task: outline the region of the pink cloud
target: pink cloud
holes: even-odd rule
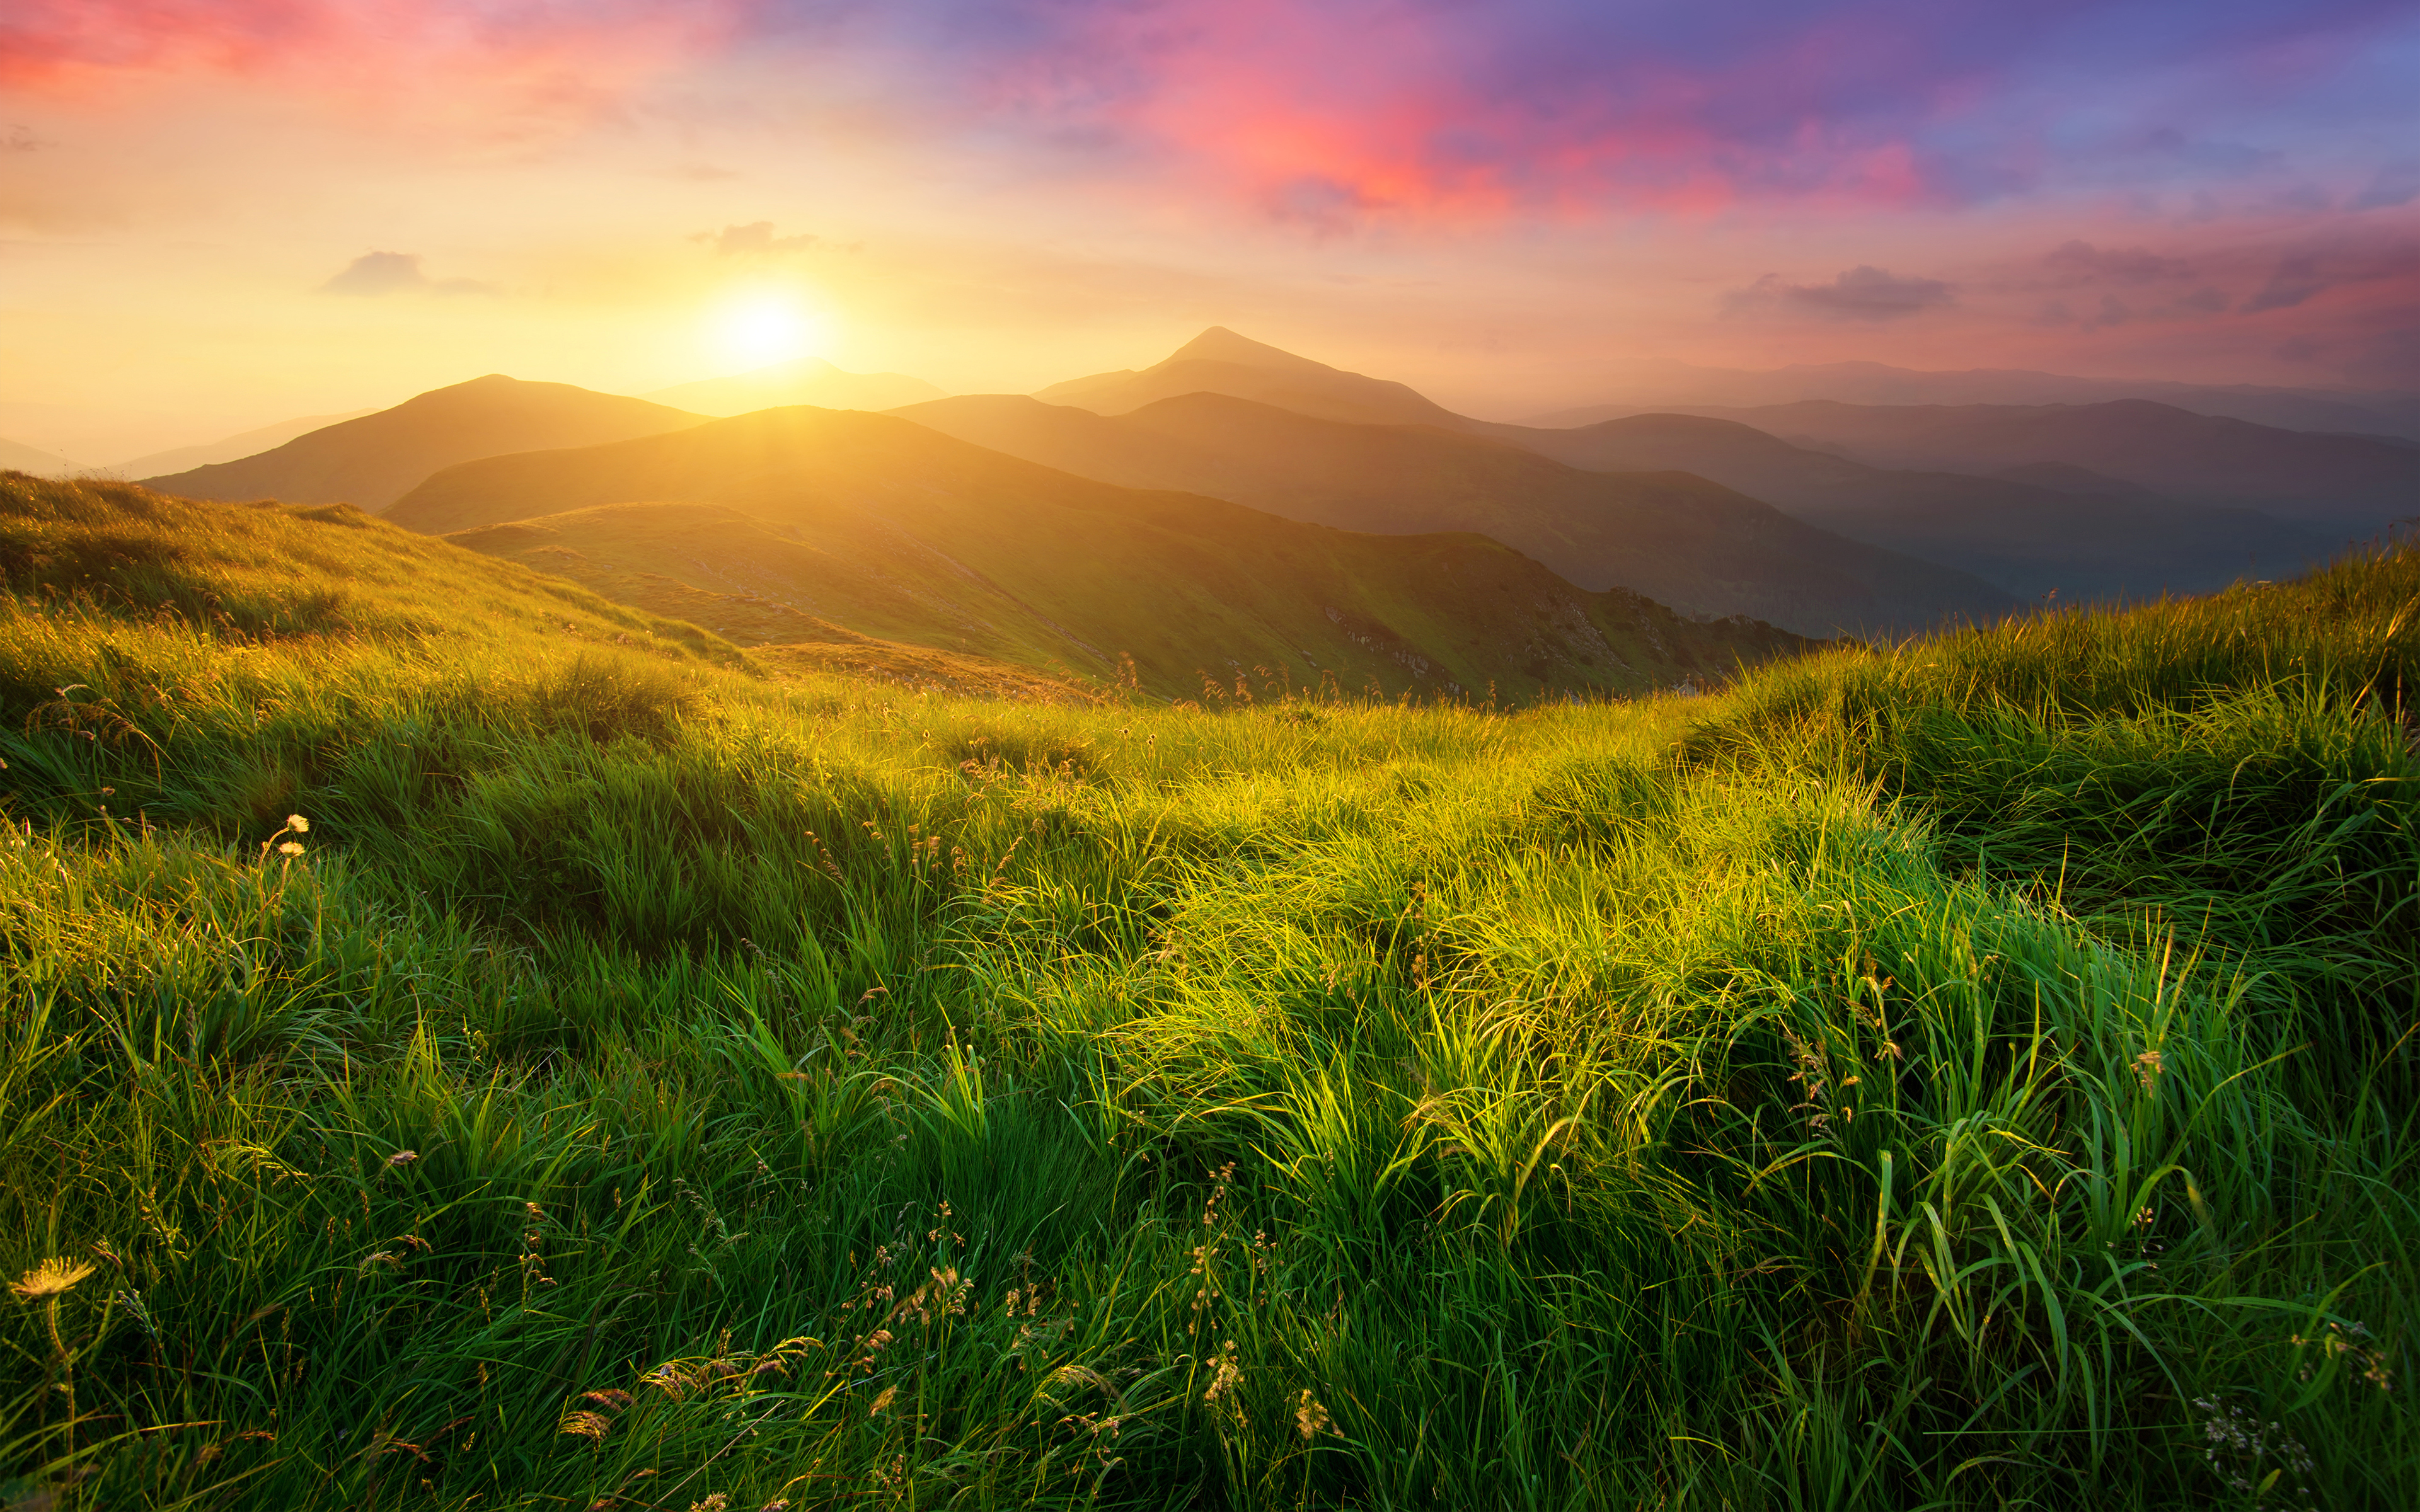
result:
[[[369,6],[339,0],[15,0],[0,23],[0,87],[89,102],[131,99],[165,82],[218,77],[252,80],[349,114],[390,113],[407,104],[418,122],[442,124],[475,135],[510,135],[584,123],[614,112],[630,87],[726,45],[734,31],[737,10],[723,0],[676,7],[647,1],[483,3],[473,0]]]

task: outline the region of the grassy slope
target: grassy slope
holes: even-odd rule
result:
[[[889,417],[797,408],[767,411],[662,437],[575,452],[501,457],[447,471],[396,504],[388,517],[669,609],[663,588],[747,594],[877,637],[1113,680],[1130,655],[1144,687],[1164,696],[1199,696],[1205,677],[1267,676],[1430,695],[1531,699],[1546,688],[1630,691],[1715,676],[1800,643],[1788,634],[1735,621],[1698,625],[1631,593],[1585,594],[1497,543],[1466,535],[1373,536],[1319,528],[1212,500],[1107,486],[1001,455]]]
[[[229,510],[211,532],[136,495],[8,482],[0,549],[0,756],[19,841],[0,847],[0,1272],[68,1256],[97,1271],[4,1316],[0,1491],[104,1506],[761,1505],[2147,1506],[2420,1503],[2411,1350],[2415,1275],[2413,730],[2396,721],[2420,656],[2420,557],[2349,562],[2311,580],[2116,617],[2069,616],[1771,669],[1725,697],[1521,714],[1298,702],[1224,714],[951,701],[848,681],[749,679],[559,586],[438,548],[392,581],[329,582],[373,536],[348,517]],[[299,857],[262,851],[289,808],[313,821]],[[604,648],[552,629],[565,619],[633,638]]]
[[[442,468],[479,457],[548,448],[577,447],[659,433],[700,423],[703,417],[650,402],[554,383],[530,382],[491,375],[422,394],[385,410],[318,429],[256,455],[146,480],[165,491],[200,499],[237,501],[268,498],[308,503],[345,502],[374,511],[383,508]]]
[[[964,396],[907,408],[901,416],[977,444],[1083,475],[1137,486],[1194,489],[1295,518],[1361,532],[1474,531],[1508,543],[1585,587],[1621,586],[1694,613],[1745,613],[1813,635],[1916,629],[1952,618],[1988,618],[2015,607],[2008,594],[1965,574],[1836,535],[1703,478],[1674,472],[1586,471],[1510,444],[1426,425],[1342,424],[1218,393],[1192,393],[1112,418],[1016,395]]]

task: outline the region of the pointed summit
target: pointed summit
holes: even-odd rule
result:
[[[1223,326],[1211,326],[1172,353],[1158,368],[1187,362],[1215,362],[1274,371],[1311,374],[1338,374],[1341,370],[1241,335]]]
[[[1151,368],[1093,375],[1038,390],[1034,396],[1048,404],[1075,407],[1108,415],[1125,414],[1160,400],[1205,392],[1242,398],[1319,418],[1357,424],[1424,424],[1466,430],[1474,424],[1443,409],[1404,384],[1348,372],[1248,338],[1223,327],[1212,326]]]

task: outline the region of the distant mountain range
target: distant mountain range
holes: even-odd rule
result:
[[[1213,329],[1155,368],[1041,389],[1110,416],[1157,413],[1126,402],[1188,382],[1230,394],[1341,419],[1380,411],[1435,433],[1488,438],[1590,471],[1685,471],[1771,504],[1806,525],[1956,571],[1926,589],[1902,573],[1889,601],[1872,570],[1842,577],[1839,546],[1795,557],[1795,577],[1832,584],[1830,597],[1777,600],[1794,553],[1774,539],[1782,579],[1760,579],[1699,541],[1676,555],[1730,581],[1700,584],[1667,576],[1661,563],[1626,559],[1626,575],[1605,579],[1605,561],[1575,555],[1529,515],[1558,509],[1508,476],[1481,501],[1449,470],[1393,470],[1370,456],[1341,470],[1313,458],[1304,442],[1207,441],[1211,457],[1172,453],[1165,437],[1152,458],[1098,428],[1081,441],[1064,420],[1051,431],[1006,408],[984,422],[964,399],[905,411],[970,440],[1103,479],[1193,488],[1276,511],[1364,530],[1481,530],[1525,548],[1580,583],[1620,579],[1684,609],[1719,601],[1814,635],[1861,615],[1868,629],[1901,629],[1937,616],[1953,578],[1968,594],[1954,611],[1990,615],[2055,588],[2077,598],[2209,591],[2242,576],[2273,576],[2338,548],[2346,535],[2332,520],[2283,522],[2238,508],[2199,508],[2055,456],[1974,466],[1928,461],[1920,472],[1860,466],[1742,426],[1668,416],[1554,430],[1458,417],[1414,393]],[[2382,444],[2264,431],[2297,449],[2366,454]],[[1986,608],[1967,577],[1988,580],[1996,608]],[[1606,532],[1608,548],[1622,552],[1635,534]]]
[[[169,475],[209,465],[233,462],[269,451],[309,432],[378,412],[365,409],[347,412],[298,418],[244,431],[209,443],[152,453],[111,467],[108,471],[130,479]]]
[[[2238,419],[2293,431],[2382,434],[2420,440],[2420,393],[2098,379],[2024,370],[1921,371],[1866,362],[1794,365],[1761,371],[1700,367],[1678,362],[1641,363],[1596,386],[1607,396],[1599,403],[1541,414],[1528,423],[1540,428],[1567,428],[1652,410],[1761,408],[1814,400],[1881,406],[2086,405],[2126,400],[2149,400],[2201,414]]]
[[[604,394],[565,384],[531,382],[492,375],[419,395],[396,407],[315,430],[256,455],[141,480],[149,486],[194,498],[229,501],[269,497],[304,503],[349,502],[372,511],[382,509],[438,470],[466,460],[510,453],[586,445],[659,433],[702,423],[705,417],[634,398]]]
[[[1199,695],[1202,674],[1260,686],[1269,677],[1483,698],[1490,685],[1511,698],[1555,689],[1625,692],[1722,672],[1805,642],[1771,626],[1740,620],[1698,625],[1634,593],[1586,593],[1505,545],[1472,534],[1365,534],[1318,527],[1202,496],[1116,487],[1003,455],[897,418],[792,407],[609,445],[466,462],[431,477],[387,511],[396,522],[579,580],[644,607],[663,603],[735,639],[808,640],[822,621],[865,635],[1112,679],[1130,655],[1145,685],[1177,696]]]
[[[850,374],[813,360],[659,392],[684,407],[493,375],[330,424],[300,420],[147,461],[212,458],[146,481],[200,498],[349,501],[527,562],[757,642],[913,648],[1097,676],[1128,651],[1166,692],[1200,665],[1290,656],[1297,669],[1358,666],[1408,687],[1636,688],[1762,655],[1798,635],[1895,634],[1957,617],[1990,619],[2055,590],[2072,599],[2201,592],[2244,576],[2279,577],[2420,507],[2420,441],[2291,431],[2134,398],[2045,405],[1885,406],[1810,401],[1731,410],[1705,405],[1559,427],[1506,425],[1451,413],[1404,384],[1338,369],[1213,326],[1159,363],[1015,395],[947,397],[913,378]],[[1930,375],[1846,363],[1786,373],[1883,391],[1940,378],[2019,388],[2069,381],[2027,374]],[[833,413],[888,402],[894,418]]]
[[[901,417],[997,451],[1109,483],[1201,492],[1294,518],[1356,531],[1393,533],[1474,531],[1516,548],[1585,589],[1624,587],[1696,614],[1745,613],[1808,635],[1911,631],[1953,617],[1991,619],[2016,606],[2009,594],[1969,575],[1838,536],[1706,479],[1673,471],[1585,471],[1501,441],[1429,425],[1347,424],[1218,393],[1193,393],[1111,417],[1017,395],[963,396],[895,410]]]
[[[2041,463],[1998,478],[1939,471],[1887,471],[1789,441],[1745,424],[1695,415],[1647,414],[1566,430],[1497,429],[1497,433],[1576,467],[1606,470],[1671,469],[1715,480],[1839,534],[1965,570],[2029,599],[2055,590],[2071,599],[2110,599],[2213,591],[2242,577],[2283,577],[2342,548],[2352,532],[2307,522],[2286,522],[2255,511],[2176,502],[2124,481],[2071,466]]]
[[[765,409],[799,405],[837,409],[883,410],[944,396],[944,391],[924,380],[894,373],[862,374],[848,373],[821,359],[806,358],[732,376],[677,385],[643,395],[650,401],[702,415],[727,417]]]
[[[17,471],[47,477],[63,477],[83,470],[80,465],[65,456],[32,445],[0,438],[0,470]]]
[[[1695,411],[1745,424],[1761,432],[1884,468],[1993,473],[2052,466],[2078,468],[2173,499],[2255,508],[2287,518],[2366,530],[2420,511],[2420,447],[2387,439],[2306,433],[2201,414],[2143,399],[2082,405],[1872,406],[1817,401],[1755,409]]]

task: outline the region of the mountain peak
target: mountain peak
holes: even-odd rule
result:
[[[1241,335],[1222,326],[1211,326],[1171,355],[1160,366],[1189,361],[1208,361],[1277,371],[1331,373],[1337,369]]]

